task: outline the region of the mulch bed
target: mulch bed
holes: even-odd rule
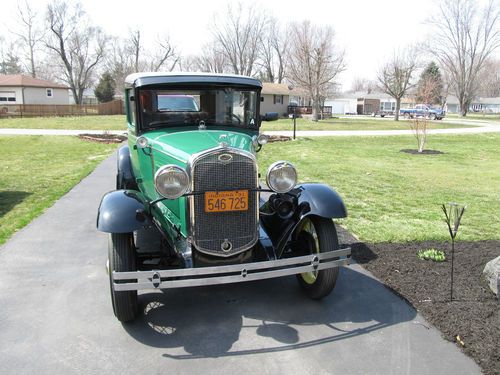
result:
[[[270,135],[268,141],[269,143],[274,142],[290,141],[291,139],[291,137],[290,136],[274,135]]]
[[[77,136],[81,139],[94,142],[105,143],[109,144],[110,143],[120,143],[126,140],[127,136],[104,133],[102,134],[80,134]]]
[[[417,149],[401,149],[400,152],[417,155],[435,155],[444,154],[444,152],[437,150],[425,149],[421,152],[419,153]]]
[[[431,323],[442,332],[444,338],[455,343],[468,355],[474,359],[486,374],[500,374],[500,305],[495,295],[491,292],[482,276],[483,269],[486,263],[500,254],[500,241],[480,241],[478,242],[457,242],[455,246],[454,273],[454,285],[453,302],[450,301],[451,243],[431,242],[395,244],[387,243],[368,245],[361,243],[352,245],[352,255],[354,259],[412,305]],[[447,262],[436,262],[417,259],[416,251],[430,248],[446,251]]]

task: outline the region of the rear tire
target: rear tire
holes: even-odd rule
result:
[[[114,313],[118,320],[122,322],[128,322],[136,318],[138,310],[137,291],[115,291],[113,286],[112,271],[123,272],[136,271],[136,260],[135,247],[133,241],[133,233],[111,233],[109,237],[108,248],[109,270],[110,287],[112,304]]]
[[[299,227],[296,235],[296,239],[301,246],[308,246],[306,252],[313,253],[320,253],[339,249],[337,233],[334,224],[331,219],[327,219],[315,216],[311,216],[303,220]],[[339,270],[339,266],[314,272],[309,272],[297,275],[299,283],[308,297],[318,300],[323,298],[329,295],[335,286]]]

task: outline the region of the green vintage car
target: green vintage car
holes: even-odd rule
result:
[[[125,93],[128,134],[128,144],[119,148],[115,190],[104,195],[98,209],[97,230],[109,233],[108,265],[113,311],[121,322],[132,321],[138,314],[137,290],[176,288],[242,282],[296,274],[300,284],[309,298],[320,299],[328,295],[335,286],[339,266],[349,262],[350,248],[340,249],[333,219],[346,217],[346,209],[338,193],[323,184],[297,184],[297,172],[292,164],[286,161],[277,161],[270,166],[265,176],[259,174],[256,155],[269,139],[258,131],[261,121],[278,119],[276,113],[259,114],[262,84],[259,80],[243,76],[183,73],[140,73],[127,76]],[[161,239],[157,246],[146,248],[137,245],[143,231],[156,232]]]

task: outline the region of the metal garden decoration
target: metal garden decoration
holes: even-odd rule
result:
[[[450,300],[453,300],[453,285],[454,263],[454,246],[455,238],[457,234],[460,224],[460,222],[466,208],[466,206],[451,202],[447,205],[443,204],[442,207],[443,212],[444,212],[450,235],[452,243],[451,272],[450,298]]]

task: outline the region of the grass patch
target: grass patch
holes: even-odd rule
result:
[[[284,143],[280,142],[268,144],[259,155],[262,174],[275,159],[289,160],[297,166],[300,182],[322,182],[334,187],[344,199],[350,216],[341,223],[365,242],[396,242],[434,240],[449,240],[448,231],[440,205],[452,201],[468,204],[457,239],[474,241],[500,238],[500,135],[492,133],[473,135],[434,135],[428,138],[427,149],[441,150],[444,154],[428,155],[414,155],[400,152],[401,148],[415,148],[416,144],[413,136],[380,137],[304,138]]]
[[[83,141],[75,137],[59,136],[55,137],[39,136],[1,136],[0,141],[0,148],[2,152],[0,158],[0,244],[4,243],[13,233],[23,227],[49,207],[57,200],[94,169],[96,165],[116,149],[117,145],[109,145]]]
[[[447,113],[446,116],[447,118],[456,119],[465,119],[463,120],[472,119],[480,120],[495,121],[500,121],[500,114],[480,113],[469,113],[464,117],[459,116],[461,115],[455,114],[451,114]]]
[[[49,129],[102,130],[120,130],[127,131],[126,120],[125,115],[112,115],[108,116],[92,116],[70,117],[47,117],[25,118],[8,118],[0,119],[0,128],[15,128],[38,129]]]
[[[126,119],[124,115],[113,115],[109,116],[56,117],[22,118],[8,118],[0,119],[0,128],[50,129],[104,130],[121,130],[126,131]],[[403,120],[396,122],[391,119],[353,118],[342,118],[323,120],[316,123],[307,119],[299,118],[297,121],[297,130],[409,130],[408,122]],[[293,130],[293,124],[291,119],[281,119],[274,122],[263,122],[261,130],[267,131],[274,130]],[[470,127],[472,126],[450,123],[445,123],[437,121],[429,121],[429,129],[460,128]]]
[[[390,118],[385,119],[361,118],[338,118],[318,121],[314,122],[300,117],[297,121],[297,130],[385,130],[410,130],[409,121],[401,120],[397,122]],[[272,122],[263,122],[261,130],[265,131],[284,130],[293,130],[293,121],[290,119],[282,119]],[[450,123],[446,123],[438,121],[428,121],[428,129],[463,128],[472,126]]]

